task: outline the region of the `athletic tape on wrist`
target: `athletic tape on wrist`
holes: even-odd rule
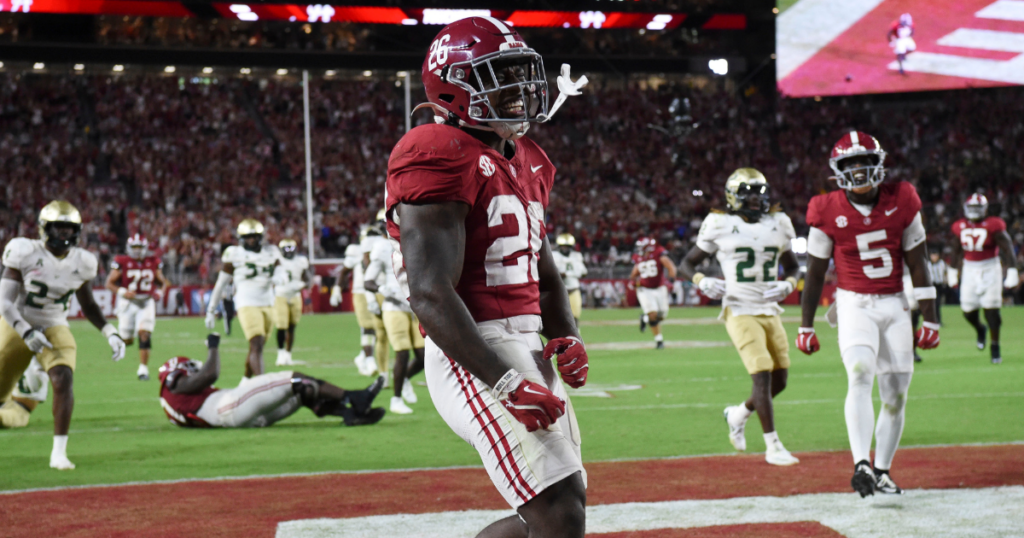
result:
[[[102,334],[106,337],[109,338],[117,333],[117,329],[111,324],[107,323],[101,330]]]
[[[518,387],[519,383],[524,377],[514,369],[510,369],[497,381],[492,389],[492,395],[499,400],[499,396],[504,393],[513,390]]]
[[[694,285],[699,285],[699,282],[706,276],[702,273],[698,272],[697,274],[696,272],[692,278],[692,281]]]
[[[784,280],[784,281],[788,282],[792,285],[794,290],[796,289],[797,285],[797,281],[795,277],[789,277]]]
[[[939,323],[936,323],[925,321],[921,323],[923,327],[934,331],[938,331],[939,330],[941,326]]]
[[[814,334],[816,330],[812,327],[799,327],[798,330],[798,334]]]
[[[936,288],[933,286],[926,287],[915,287],[913,290],[913,294],[915,299],[920,300],[935,299],[937,296]]]

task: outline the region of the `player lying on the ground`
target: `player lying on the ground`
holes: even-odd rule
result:
[[[303,305],[302,290],[312,284],[309,260],[305,255],[297,255],[297,243],[291,239],[283,239],[278,246],[282,256],[274,273],[275,299],[274,309],[278,352],[276,366],[293,365],[291,352],[293,347],[296,328],[301,319]]]
[[[800,264],[790,248],[795,232],[790,218],[778,208],[771,208],[767,179],[754,168],[741,168],[732,173],[725,184],[728,212],[712,212],[705,218],[694,246],[680,265],[680,273],[684,278],[691,279],[707,297],[722,300],[723,309],[720,318],[725,320],[726,328],[753,382],[751,396],[744,403],[724,409],[725,418],[730,430],[730,441],[737,450],[744,451],[746,447],[744,432],[747,419],[756,409],[764,434],[767,462],[776,465],[792,465],[800,462],[786,450],[775,430],[772,399],[785,389],[790,365],[788,339],[779,315],[783,310],[777,305],[794,291]],[[722,267],[724,280],[703,275],[695,268],[711,255],[716,255]],[[778,275],[780,262],[784,274]]]
[[[205,364],[185,357],[174,357],[159,368],[160,390],[160,403],[171,422],[184,427],[220,427],[233,428],[269,426],[293,414],[302,407],[307,407],[319,417],[340,416],[348,426],[375,424],[386,414],[383,408],[372,408],[372,402],[382,388],[383,379],[379,378],[366,389],[357,391],[346,390],[326,382],[298,372],[285,371],[254,376],[235,389],[218,389],[213,386],[218,378],[220,369],[219,344],[220,336],[214,333],[207,336],[208,356]]]
[[[901,181],[883,184],[885,152],[874,137],[856,130],[843,136],[834,146],[829,162],[840,190],[812,197],[807,210],[807,222],[811,227],[808,239],[808,260],[802,304],[802,323],[795,345],[807,355],[820,350],[813,324],[830,258],[834,258],[837,278],[836,307],[840,352],[848,377],[845,417],[855,468],[851,485],[862,497],[876,493],[902,494],[889,472],[903,431],[907,396],[914,368],[914,346],[927,350],[939,346],[939,328],[935,308],[936,290],[932,285],[927,264],[926,234],[920,213],[921,202],[912,184]],[[903,261],[907,265],[924,320],[922,328],[913,334],[908,302],[903,291]],[[872,388],[877,375],[882,409],[875,424]],[[873,430],[876,440],[874,468],[869,461]]]
[[[575,95],[585,81],[571,82],[567,65],[557,81],[562,94],[549,111],[547,105],[548,88],[540,55],[526,45],[515,29],[492,17],[471,17],[452,23],[439,31],[421,68],[423,84],[437,122],[419,126],[406,133],[392,151],[388,166],[386,213],[388,235],[400,245],[392,266],[427,334],[424,369],[434,406],[452,429],[478,451],[492,482],[517,514],[489,525],[479,537],[583,538],[585,527],[586,478],[581,458],[579,427],[562,381],[574,387],[584,386],[589,364],[546,235],[544,214],[555,177],[554,166],[538,144],[524,136],[531,122],[547,121],[566,95]],[[550,360],[558,354],[558,373]],[[545,347],[541,333],[550,339]]]
[[[676,278],[676,267],[669,257],[665,248],[659,245],[654,237],[641,237],[636,243],[633,258],[634,265],[629,278],[635,282],[636,295],[641,308],[640,332],[644,331],[647,325],[650,325],[657,349],[664,349],[664,344],[659,323],[667,318],[669,310],[669,297],[666,276],[670,279]]]
[[[960,286],[960,305],[966,319],[976,329],[978,350],[985,349],[986,331],[990,336],[990,355],[992,365],[1001,363],[1000,337],[1002,294],[1003,288],[1014,289],[1021,284],[1015,260],[1013,245],[1004,220],[997,216],[987,216],[988,206],[987,197],[975,192],[964,204],[965,218],[958,219],[952,226],[952,232],[959,239],[953,243],[953,258],[948,274],[948,284],[952,287]],[[979,321],[978,308],[983,308],[988,327]]]
[[[148,362],[151,349],[151,335],[155,328],[156,316],[156,301],[165,295],[171,282],[162,274],[162,261],[150,252],[147,238],[137,233],[128,239],[126,249],[128,255],[117,255],[111,265],[105,287],[115,293],[117,298],[115,310],[118,320],[118,333],[127,346],[133,345],[136,335],[139,340],[139,352],[140,364],[136,373],[139,380],[145,381],[149,380]],[[154,290],[154,283],[161,287]]]
[[[76,365],[77,345],[68,325],[67,318],[71,296],[75,295],[86,318],[103,333],[112,349],[112,358],[116,361],[124,357],[125,345],[114,326],[108,323],[93,295],[91,280],[97,276],[97,258],[91,253],[77,246],[82,227],[81,213],[66,201],[52,201],[41,210],[38,218],[40,239],[15,238],[8,243],[3,252],[4,273],[0,281],[0,376],[0,402],[6,402],[34,356],[46,371],[53,385],[54,440],[49,467],[64,470],[76,467],[65,455],[69,428],[74,405],[73,374]]]

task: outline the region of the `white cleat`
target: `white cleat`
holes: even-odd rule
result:
[[[375,359],[372,356],[368,357],[362,354],[356,357],[356,365],[360,374],[366,376],[374,376],[377,372],[377,367]]]
[[[390,412],[397,414],[412,414],[413,410],[406,405],[401,397],[392,397],[390,405]]]
[[[75,465],[68,459],[66,455],[61,455],[51,454],[50,465],[51,468],[59,470],[71,470],[75,469]]]
[[[286,366],[293,365],[292,357],[291,356],[291,352],[284,349],[279,349],[277,357],[275,364],[277,366]]]
[[[404,383],[402,388],[401,397],[406,403],[411,404],[416,404],[418,400],[411,381],[407,378]]]
[[[141,381],[149,381],[149,371],[147,365],[144,364],[140,364],[137,370],[137,378]]]
[[[746,450],[745,429],[745,424],[750,415],[744,412],[739,408],[742,406],[730,406],[724,409],[723,414],[729,428],[729,441],[736,450],[742,452]]]
[[[781,442],[776,440],[768,445],[765,456],[766,462],[773,465],[784,466],[794,465],[799,463],[799,459],[795,457],[787,450],[786,450]]]

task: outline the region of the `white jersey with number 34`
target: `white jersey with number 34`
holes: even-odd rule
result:
[[[222,261],[233,265],[233,282],[235,289],[234,300],[236,308],[253,306],[258,307],[272,307],[275,300],[273,281],[274,268],[281,256],[278,247],[271,245],[264,245],[259,252],[249,251],[240,246],[229,246],[222,255]]]
[[[721,265],[726,285],[726,294],[722,300],[723,307],[728,306],[734,315],[774,315],[782,311],[776,302],[765,300],[762,295],[778,277],[779,256],[790,249],[795,233],[791,220],[784,212],[776,212],[763,216],[758,222],[750,223],[738,215],[714,212],[706,217],[700,229],[697,240],[697,247],[710,254],[715,254]]]
[[[43,241],[24,238],[15,238],[8,243],[3,254],[3,266],[20,271],[23,279],[22,289],[18,299],[18,309],[26,321],[36,328],[44,328],[60,325],[68,325],[67,319],[72,294],[97,276],[98,262],[95,255],[81,248],[72,247],[66,256],[58,260],[45,246]]]

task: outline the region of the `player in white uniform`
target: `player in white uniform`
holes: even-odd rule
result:
[[[684,277],[692,280],[707,297],[722,300],[722,315],[728,332],[753,382],[751,396],[739,405],[727,407],[724,412],[731,444],[740,452],[746,449],[745,426],[747,420],[756,409],[762,426],[766,448],[766,462],[775,465],[792,465],[800,462],[786,450],[775,430],[772,399],[785,389],[790,365],[788,339],[779,314],[783,311],[777,303],[794,292],[799,264],[791,249],[795,232],[790,218],[780,210],[770,208],[768,180],[754,168],[740,168],[728,177],[725,188],[728,212],[712,212],[705,218],[694,246],[678,268]],[[696,270],[697,266],[714,254],[722,266],[724,280],[704,275]]]
[[[231,245],[222,253],[222,267],[208,305],[205,323],[208,330],[213,330],[216,322],[215,311],[222,297],[224,287],[228,282],[233,283],[235,288],[234,303],[243,332],[249,343],[249,347],[244,378],[264,373],[263,348],[273,322],[273,308],[275,300],[273,285],[273,275],[281,257],[278,248],[273,245],[263,245],[264,226],[254,219],[244,219],[236,227],[241,246]]]
[[[54,201],[43,207],[39,216],[40,239],[14,238],[5,246],[2,259],[4,270],[0,283],[0,399],[6,407],[13,390],[35,355],[53,385],[54,442],[49,465],[57,469],[74,469],[66,454],[67,437],[74,404],[73,373],[76,363],[77,346],[68,325],[67,318],[72,294],[76,297],[86,318],[103,333],[112,349],[114,361],[124,358],[125,346],[113,325],[108,324],[93,295],[91,282],[97,275],[98,262],[93,254],[76,246],[81,232],[82,220],[79,211],[67,201]]]
[[[392,266],[393,247],[390,241],[377,241],[370,255],[370,262],[366,269],[364,285],[369,291],[379,293],[384,299],[381,304],[382,316],[388,339],[395,352],[394,379],[394,394],[390,403],[390,411],[397,414],[410,414],[414,411],[405,404],[413,404],[418,402],[410,378],[424,370],[424,355],[425,341],[419,329],[419,321],[413,312],[407,297],[400,286]],[[415,359],[410,365],[409,361],[410,349],[414,353]],[[384,284],[380,286],[376,285],[383,275]]]
[[[276,299],[274,309],[277,334],[278,355],[276,366],[293,365],[291,353],[294,342],[295,330],[302,316],[303,300],[301,291],[312,283],[308,258],[303,255],[297,255],[297,243],[291,239],[283,239],[278,246],[282,257],[275,271],[274,279]]]
[[[338,307],[342,302],[342,291],[348,280],[348,275],[352,274],[351,293],[352,306],[360,329],[360,353],[355,357],[354,362],[360,374],[368,376],[375,374],[377,370],[376,362],[374,358],[374,349],[376,341],[373,316],[368,309],[364,285],[364,276],[363,257],[360,244],[349,244],[346,249],[343,263],[339,267],[339,271],[336,283],[333,287],[330,299],[331,307]],[[365,236],[365,229],[360,234],[361,238]]]
[[[386,327],[384,323],[381,305],[384,301],[383,295],[369,289],[367,285],[370,280],[365,275],[370,262],[370,255],[378,243],[388,241],[384,236],[383,219],[383,209],[378,212],[376,221],[368,226],[366,234],[360,243],[360,248],[364,273],[363,285],[367,311],[370,317],[375,336],[374,356],[376,372],[386,377],[385,388],[389,386],[390,381],[388,361],[388,352],[389,340]],[[377,287],[384,286],[386,276],[383,271],[375,277]]]
[[[557,249],[552,254],[554,261],[568,293],[572,312],[578,326],[581,315],[582,305],[582,298],[579,279],[587,275],[588,271],[581,253],[575,250],[575,237],[569,233],[562,233],[556,239]]]

